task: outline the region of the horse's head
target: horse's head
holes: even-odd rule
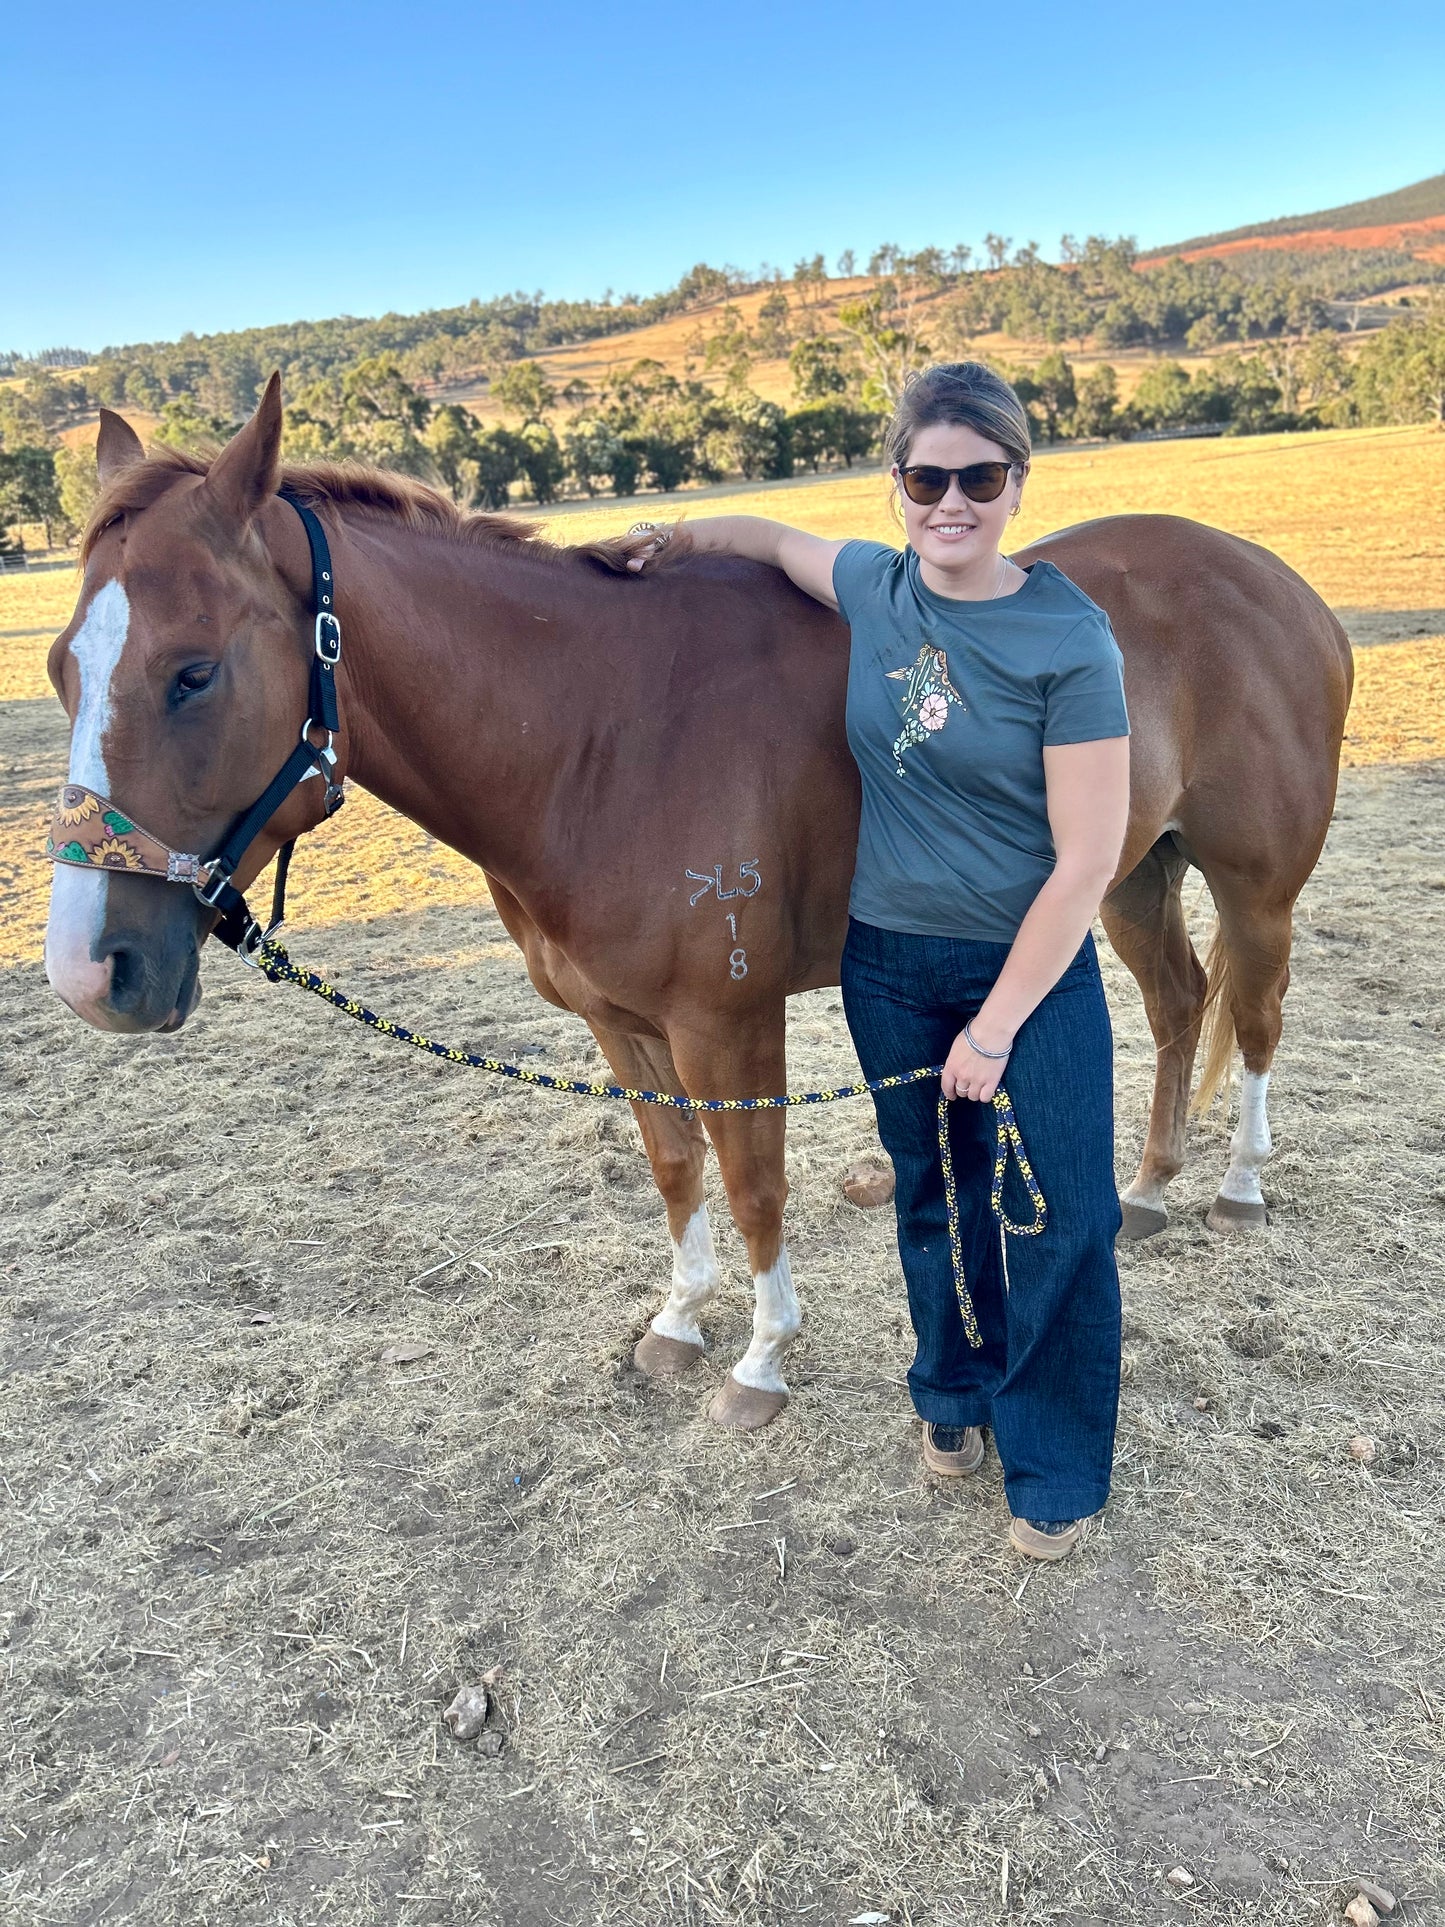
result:
[[[205,472],[182,460],[147,460],[139,440],[121,417],[102,410],[98,449],[101,494],[84,549],[84,578],[75,614],[51,650],[48,671],[72,721],[69,782],[100,795],[175,850],[209,854],[235,819],[255,802],[292,750],[307,707],[310,644],[309,575],[304,536],[291,510],[276,502],[282,417],[279,383],[274,376],[255,415]],[[97,1028],[130,1032],[176,1029],[199,999],[199,952],[216,919],[187,885],[111,869],[55,865],[45,948],[48,980],[67,1005]],[[320,820],[322,783],[302,783],[255,842],[234,880],[244,888],[288,837]]]

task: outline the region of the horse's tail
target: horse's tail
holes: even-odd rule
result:
[[[1200,1040],[1204,1060],[1190,1109],[1197,1114],[1206,1113],[1222,1094],[1228,1099],[1236,1039],[1233,1010],[1231,965],[1220,926],[1217,919],[1205,960],[1206,984]]]

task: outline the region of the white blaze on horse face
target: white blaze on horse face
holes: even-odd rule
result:
[[[787,1249],[782,1247],[774,1264],[754,1277],[755,1305],[752,1341],[742,1359],[733,1368],[732,1376],[740,1383],[759,1390],[786,1393],[787,1388],[781,1367],[783,1358],[801,1326],[801,1308],[793,1285]]]
[[[674,1259],[672,1285],[667,1300],[651,1322],[651,1329],[661,1336],[702,1348],[703,1338],[696,1314],[716,1295],[720,1280],[720,1271],[714,1247],[706,1204],[699,1206],[685,1228],[681,1241],[673,1241]]]
[[[111,684],[129,632],[129,602],[121,583],[112,579],[99,588],[70,647],[80,675],[80,699],[73,726],[68,781],[104,796],[110,795],[103,743],[112,721]],[[104,997],[109,984],[110,964],[96,962],[92,952],[104,928],[109,880],[103,872],[58,863],[54,868],[45,946],[46,973],[52,986],[65,1002],[77,1010]]]
[[[1270,1072],[1244,1071],[1239,1122],[1230,1142],[1231,1162],[1220,1188],[1220,1197],[1239,1203],[1264,1204],[1259,1173],[1272,1151],[1272,1141],[1267,1118],[1266,1103]]]
[[[69,781],[105,795],[109,792],[103,740],[112,722],[111,681],[127,639],[130,613],[127,595],[119,581],[112,579],[103,584],[92,599],[83,624],[69,645],[80,673],[81,694],[72,733]]]

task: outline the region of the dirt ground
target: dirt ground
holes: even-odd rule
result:
[[[859,1213],[840,1196],[841,1171],[875,1140],[865,1105],[807,1112],[790,1134],[790,1242],[806,1312],[786,1416],[759,1437],[723,1437],[704,1412],[748,1332],[750,1288],[716,1184],[711,1202],[730,1282],[692,1380],[648,1386],[628,1362],[669,1271],[662,1217],[628,1113],[545,1096],[426,1062],[215,956],[199,1012],[176,1038],[122,1041],[88,1032],[54,1001],[37,960],[49,876],[34,856],[65,748],[42,660],[75,595],[63,571],[0,582],[0,1649],[0,1919],[34,1927],[125,1921],[207,1927],[637,1927],[1171,1923],[1333,1927],[1362,1875],[1395,1891],[1406,1922],[1445,1922],[1445,1305],[1441,943],[1445,936],[1445,558],[1437,536],[1442,440],[1427,429],[1067,453],[1039,461],[1022,536],[1126,506],[1199,514],[1277,548],[1337,606],[1359,654],[1339,813],[1302,909],[1273,1100],[1268,1231],[1231,1241],[1202,1223],[1226,1159],[1227,1120],[1198,1123],[1167,1234],[1123,1253],[1126,1365],[1115,1495],[1095,1543],[1058,1572],[1014,1561],[996,1463],[962,1492],[924,1477],[902,1377],[911,1354],[890,1212]],[[358,794],[296,865],[294,955],[444,1040],[576,1071],[598,1066],[584,1027],[537,1000],[470,867]],[[1142,1138],[1153,1056],[1134,985],[1104,952],[1119,1041],[1119,1175],[1128,1179]],[[888,533],[876,473],[789,489],[785,514],[824,533]],[[855,1069],[835,992],[793,1004],[791,1082],[846,1082]],[[454,1691],[503,1667],[488,1730],[459,1745],[439,1721]],[[569,515],[568,540],[627,523],[633,507]]]
[[[1445,1028],[1445,763],[1349,770],[1327,852],[1304,901],[1275,1089],[1269,1230],[1221,1240],[1201,1222],[1226,1158],[1223,1120],[1198,1125],[1168,1233],[1123,1253],[1127,1359],[1115,1495],[1096,1543],[1057,1572],[1012,1559],[997,1464],[961,1491],[924,1477],[902,1377],[910,1354],[890,1215],[847,1205],[839,1174],[873,1136],[863,1105],[810,1113],[792,1129],[790,1239],[807,1315],[786,1416],[759,1437],[722,1436],[704,1417],[708,1398],[745,1341],[751,1301],[739,1245],[713,1192],[729,1283],[697,1375],[673,1387],[640,1382],[628,1360],[668,1270],[660,1212],[628,1113],[544,1096],[424,1062],[216,956],[199,1013],[174,1039],[115,1040],[84,1030],[49,994],[29,934],[0,974],[4,1032],[0,1602],[6,1669],[0,1766],[5,1918],[21,1922],[471,1924],[784,1922],[1331,1923],[1365,1874],[1398,1892],[1407,1921],[1445,1921],[1445,1746],[1441,1031]],[[484,896],[439,904],[362,923],[311,918],[303,884],[293,952],[436,1036],[576,1070],[597,1063],[582,1025],[538,1001]],[[0,773],[9,822],[38,821],[64,756],[62,721],[51,703],[0,704]],[[1106,959],[1119,1036],[1120,1176],[1133,1172],[1153,1060],[1133,984]],[[794,1003],[791,1081],[842,1081],[854,1068],[835,992]],[[488,1732],[461,1746],[438,1721],[456,1687],[504,1667]],[[403,1342],[430,1348],[407,1364],[381,1358]]]

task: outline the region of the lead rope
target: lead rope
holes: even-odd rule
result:
[[[273,983],[287,983],[312,992],[338,1011],[382,1035],[456,1065],[473,1068],[559,1094],[668,1107],[696,1113],[746,1112],[830,1103],[939,1078],[943,1066],[930,1066],[831,1089],[752,1098],[705,1099],[584,1080],[532,1069],[443,1044],[373,1012],[317,975],[294,964],[282,943],[268,937],[255,954],[256,967]],[[1001,1086],[992,1099],[997,1131],[990,1204],[1000,1229],[1001,1247],[1006,1236],[1038,1236],[1047,1226],[1047,1205],[1027,1156],[1011,1100]],[[939,1148],[955,1291],[969,1346],[981,1349],[982,1339],[965,1276],[956,1187],[950,1139],[948,1102],[940,1091],[937,1108]],[[1003,1208],[1003,1187],[1011,1156],[1033,1204],[1033,1223],[1020,1225],[1008,1220]]]

